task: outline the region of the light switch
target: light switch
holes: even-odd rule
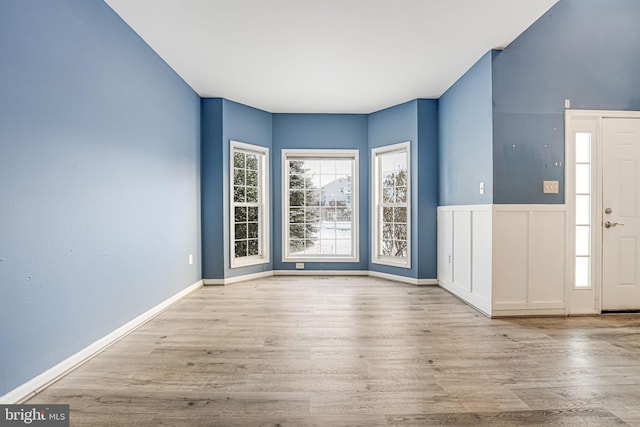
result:
[[[485,193],[485,184],[484,182],[480,182],[479,189],[479,191],[480,195],[484,195]]]
[[[557,181],[543,181],[543,193],[546,194],[558,194],[559,192],[559,182]]]

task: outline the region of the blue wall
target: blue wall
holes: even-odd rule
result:
[[[438,127],[439,107],[439,100],[418,99],[418,148],[413,165],[417,178],[418,190],[417,204],[414,208],[417,212],[413,224],[418,230],[417,240],[418,256],[418,279],[437,279],[437,215],[439,180],[439,131]]]
[[[224,277],[225,261],[224,239],[225,227],[224,216],[228,215],[224,211],[224,182],[227,182],[223,173],[224,167],[223,142],[223,99],[219,98],[202,99],[201,104],[201,200],[202,254],[202,277],[206,279],[219,279]]]
[[[220,279],[273,270],[273,261],[264,264],[230,269],[229,243],[229,183],[230,140],[237,141],[269,148],[271,157],[272,135],[272,114],[228,100],[219,98],[210,98],[202,100],[202,227],[202,249],[203,279]]]
[[[7,0],[0,2],[0,226],[0,395],[8,392],[200,279],[199,141],[200,137],[199,98],[102,0],[63,0],[49,1]],[[194,254],[195,265],[188,265],[188,254]]]
[[[411,216],[412,220],[411,229],[411,269],[377,264],[371,262],[372,257],[371,250],[365,255],[369,259],[368,270],[414,278],[418,278],[418,252],[417,248],[418,234],[417,220],[419,216],[418,211],[418,187],[416,177],[417,173],[418,133],[418,100],[409,102],[370,114],[369,119],[368,143],[369,147],[367,159],[368,169],[371,164],[371,149],[409,141],[411,154],[411,199],[412,203]],[[372,212],[369,212],[369,220],[372,221]]]
[[[273,114],[272,186],[273,219],[273,270],[288,270],[295,269],[295,263],[282,263],[282,256],[282,153],[282,149],[360,149],[359,166],[359,213],[360,261],[356,263],[340,262],[317,263],[305,262],[305,270],[321,269],[330,270],[367,270],[369,249],[369,221],[368,217],[369,195],[369,177],[367,139],[368,115],[329,114]]]
[[[493,203],[493,159],[492,60],[494,52],[488,52],[448,90],[439,100],[439,174],[440,178],[439,203],[444,206],[451,205],[489,204]],[[485,194],[481,195],[479,191],[480,182],[485,182]]]
[[[571,99],[571,107],[577,109],[597,109],[640,110],[640,24],[640,3],[636,0],[561,0],[504,51],[497,54],[493,62],[494,138],[493,156],[494,172],[494,203],[564,203],[564,99]],[[542,194],[542,180],[558,180],[561,184],[561,193],[557,195]]]
[[[272,114],[267,112],[230,101],[223,100],[223,130],[222,134],[223,156],[223,167],[222,171],[224,196],[222,201],[224,215],[223,223],[230,224],[229,207],[230,145],[231,140],[248,143],[269,148],[270,161],[273,162],[272,143]],[[230,246],[224,244],[224,271],[225,277],[231,277],[272,270],[274,254],[271,254],[271,261],[268,263],[238,268],[230,269]],[[219,240],[213,244],[220,251],[220,241],[229,242],[229,226],[225,225],[224,230],[224,240]],[[268,192],[272,193],[272,177],[270,177],[270,188]],[[270,214],[271,225],[273,223],[272,214]],[[273,242],[273,235],[269,238]]]

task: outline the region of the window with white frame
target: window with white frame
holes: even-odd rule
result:
[[[235,141],[231,141],[230,146],[231,163],[230,172],[231,176],[230,207],[230,240],[231,268],[264,263],[269,262],[269,214],[268,175],[269,165],[267,148]]]
[[[575,132],[575,200],[575,275],[574,288],[592,288],[591,277],[591,251],[592,217],[591,213],[593,196],[591,183],[592,179],[592,135],[590,131]]]
[[[320,261],[355,262],[359,261],[358,244],[358,150],[283,150],[283,262],[306,261]]]
[[[406,142],[378,148],[372,150],[372,206],[373,220],[372,229],[373,245],[372,262],[380,264],[410,268],[410,249],[411,245],[410,236],[410,179],[410,143]]]

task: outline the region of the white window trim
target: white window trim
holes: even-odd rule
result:
[[[270,218],[269,214],[270,210],[269,183],[270,171],[269,148],[232,140],[230,141],[229,186],[229,221],[230,225],[229,240],[229,248],[230,268],[235,268],[270,263]],[[239,258],[235,258],[235,209],[236,205],[233,199],[234,191],[234,155],[235,151],[239,151],[255,153],[259,155],[262,161],[259,170],[259,203],[262,207],[258,221],[259,225],[258,237],[260,246],[260,255],[256,255]]]
[[[341,149],[282,149],[282,194],[282,262],[359,262],[359,178],[359,150]],[[353,160],[354,162],[352,181],[352,256],[333,255],[315,256],[289,256],[287,253],[288,249],[289,235],[288,218],[289,220],[289,189],[288,168],[287,161],[293,158],[314,158],[318,159],[339,158]]]
[[[372,245],[372,263],[409,269],[411,268],[411,249],[412,245],[411,234],[411,183],[412,179],[410,147],[410,142],[399,143],[376,148],[371,150],[371,203],[372,223],[371,227]],[[378,157],[379,155],[396,153],[406,151],[408,176],[407,183],[407,255],[406,259],[384,256],[379,255],[380,251],[380,227],[381,215],[380,208],[381,202],[380,200],[381,196],[380,175]]]

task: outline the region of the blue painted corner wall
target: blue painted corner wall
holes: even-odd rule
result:
[[[200,99],[102,0],[8,1],[0,1],[0,397],[200,279]],[[188,254],[193,254],[194,265],[188,265]]]
[[[486,54],[450,88],[443,95],[439,100],[438,128],[439,132],[439,203],[444,206],[457,205],[488,204],[493,203],[493,125],[492,84],[492,60],[495,52],[491,51]],[[485,193],[480,195],[480,182],[484,183]]]
[[[282,169],[281,158],[283,149],[360,149],[359,166],[359,234],[360,256],[359,262],[305,262],[305,269],[314,270],[367,270],[367,257],[369,245],[369,221],[368,216],[369,194],[365,189],[369,188],[369,182],[367,148],[367,115],[331,114],[273,114],[273,148],[272,165],[273,189],[272,193],[273,207],[273,270],[295,270],[295,263],[282,262]]]
[[[369,260],[368,270],[413,278],[436,278],[436,214],[438,191],[438,132],[437,128],[438,100],[419,99],[370,114],[368,124],[368,164],[371,165],[371,149],[402,142],[410,142],[412,169],[412,207],[411,211],[412,219],[411,237],[412,241],[411,260],[411,269],[382,265],[371,262],[371,249],[366,256]],[[369,222],[371,217],[369,211]]]
[[[573,109],[624,110],[640,110],[640,28],[638,21],[640,14],[640,3],[636,0],[561,0],[509,46],[493,57],[493,127],[494,203],[507,204],[564,203],[564,100],[569,98]],[[542,194],[542,180],[559,180],[561,189],[560,194]]]
[[[230,174],[230,141],[238,141],[269,148],[270,159],[273,163],[272,134],[272,114],[264,111],[224,99],[223,104],[223,116],[222,139],[223,143],[222,162],[222,179],[223,199],[219,202],[223,209],[223,239],[213,242],[213,250],[220,250],[220,242],[229,242],[230,217],[229,202],[230,183],[228,178]],[[230,246],[224,243],[224,277],[227,278],[273,270],[274,253],[268,263],[230,269]],[[269,192],[273,195],[273,175],[271,174],[269,181],[270,185]],[[270,229],[273,230],[273,212],[270,216]],[[271,202],[273,206],[273,197]]]

